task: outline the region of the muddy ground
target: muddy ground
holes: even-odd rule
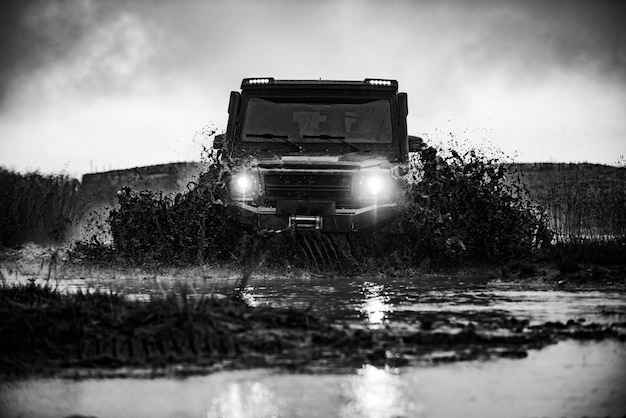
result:
[[[104,376],[158,376],[204,374],[226,369],[266,367],[305,372],[348,372],[365,364],[396,367],[504,357],[525,358],[529,352],[564,340],[626,340],[626,304],[617,303],[626,293],[626,276],[623,266],[580,265],[570,271],[561,271],[551,264],[523,262],[451,272],[377,271],[342,276],[332,272],[280,271],[256,271],[246,287],[237,289],[241,273],[236,266],[207,266],[184,269],[106,267],[69,263],[62,251],[29,246],[17,251],[4,251],[0,264],[3,284],[1,291],[0,362],[3,378],[21,378],[34,375],[83,377]],[[565,309],[563,303],[575,306],[581,294],[597,305],[584,310]],[[536,314],[537,305],[548,312],[561,310],[558,316]],[[545,302],[536,302],[537,296],[556,295]]]

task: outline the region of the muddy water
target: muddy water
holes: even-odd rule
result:
[[[499,316],[513,316],[521,320],[526,319],[532,324],[550,321],[566,321],[570,319],[606,323],[624,320],[626,316],[626,293],[619,290],[609,291],[590,287],[567,291],[561,290],[553,284],[501,281],[479,276],[460,276],[430,275],[411,278],[361,277],[351,279],[323,278],[309,278],[297,280],[264,279],[254,281],[246,293],[250,303],[280,306],[294,306],[312,310],[331,319],[347,320],[368,327],[388,327],[409,325],[429,314],[442,314],[450,321],[457,319],[464,321]]]
[[[431,353],[422,360],[400,367],[366,364],[339,372],[331,367],[312,373],[262,369],[239,371],[225,371],[202,377],[143,379],[139,378],[70,380],[60,379],[37,379],[2,385],[0,389],[0,417],[24,416],[59,417],[77,414],[105,417],[139,416],[162,417],[454,417],[461,416],[492,417],[509,416],[626,416],[626,344],[613,339],[582,342],[567,339],[539,350],[528,350],[528,356],[520,359],[494,358],[459,362],[433,361],[447,356],[445,352]],[[487,329],[500,319],[514,317],[531,325],[550,321],[607,324],[626,321],[626,298],[623,289],[597,289],[592,287],[564,289],[550,283],[511,282],[478,277],[425,276],[413,277],[336,277],[306,275],[295,277],[256,277],[243,295],[251,305],[293,306],[311,310],[331,321],[347,322],[353,327],[395,330],[434,328],[452,333],[470,323]],[[180,290],[180,281],[166,277],[59,281],[59,287],[72,291],[99,288],[114,289],[130,298],[144,300],[168,290]],[[230,292],[235,284],[235,277],[227,280],[188,280],[186,292],[196,297]]]
[[[626,288],[614,286],[608,289],[604,286],[564,287],[548,281],[503,280],[485,276],[421,275],[413,277],[362,276],[344,277],[304,274],[285,277],[262,275],[253,278],[243,294],[249,304],[308,309],[330,320],[347,321],[355,326],[374,327],[407,326],[430,314],[442,314],[449,320],[469,320],[500,316],[513,316],[520,320],[528,320],[530,324],[539,324],[549,321],[583,320],[587,322],[608,323],[626,321]],[[184,292],[190,297],[203,297],[230,294],[237,284],[240,274],[234,272],[227,278],[206,277],[202,279],[179,279],[170,274],[160,275],[137,274],[107,278],[59,279],[53,283],[61,290],[70,292],[113,291],[133,300],[146,301],[153,297],[159,297],[168,292]],[[4,273],[7,284],[27,282],[24,277]]]

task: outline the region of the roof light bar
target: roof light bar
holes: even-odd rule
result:
[[[381,86],[392,86],[393,84],[394,83],[390,80],[372,79],[366,79],[365,82],[372,85]]]
[[[245,79],[244,82],[246,84],[253,84],[251,85],[260,84],[269,84],[275,81],[274,80],[273,78],[254,78],[252,79]]]

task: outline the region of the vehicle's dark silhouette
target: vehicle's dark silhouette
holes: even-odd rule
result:
[[[421,139],[407,136],[406,117],[408,113],[407,95],[398,91],[398,84],[396,80],[367,79],[361,81],[295,80],[276,80],[272,78],[243,79],[240,91],[230,92],[229,117],[226,133],[215,137],[213,147],[220,150],[222,158],[236,162],[232,170],[230,183],[231,210],[236,220],[259,231],[312,230],[327,232],[350,232],[376,229],[390,222],[395,216],[398,197],[395,184],[405,173],[410,152],[422,144]]]

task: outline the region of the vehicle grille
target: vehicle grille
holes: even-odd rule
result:
[[[352,176],[347,174],[310,174],[267,174],[264,176],[265,190],[265,197],[270,200],[287,199],[293,199],[298,200],[303,199],[340,201],[350,199],[351,195],[352,181]]]

